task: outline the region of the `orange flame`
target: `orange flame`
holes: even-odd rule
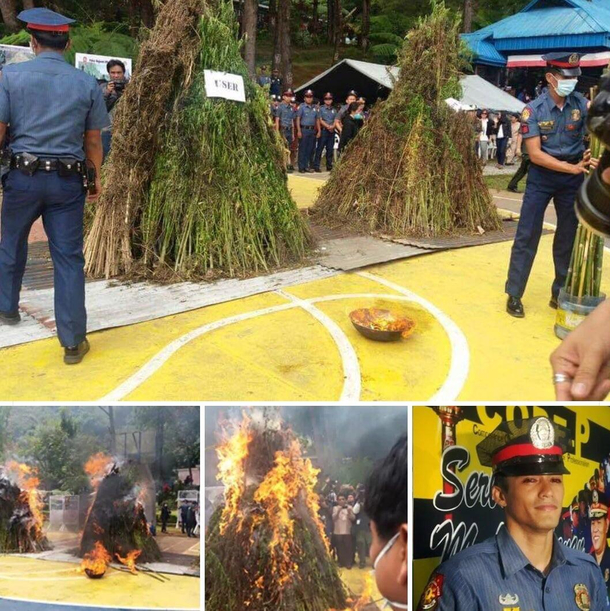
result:
[[[104,546],[100,541],[96,541],[93,550],[85,554],[85,555],[78,570],[79,573],[85,573],[91,577],[99,577],[105,574],[108,565],[111,561],[112,558]]]
[[[302,458],[299,443],[295,438],[286,451],[278,451],[275,456],[275,465],[267,474],[254,494],[254,500],[262,505],[273,532],[273,536],[269,545],[274,571],[280,584],[287,583],[298,570],[291,548],[293,542],[294,522],[291,513],[298,498],[302,498],[310,510],[323,540],[328,550],[328,543],[324,535],[324,528],[318,516],[319,503],[318,496],[314,491],[319,471],[312,467],[310,460]]]
[[[400,332],[405,339],[412,333],[415,327],[415,322],[408,318],[399,316],[388,310],[373,308],[354,310],[350,315],[351,320],[360,326],[379,331],[387,331]]]
[[[86,464],[84,465],[84,469],[90,479],[92,487],[96,490],[99,484],[108,472],[114,461],[111,457],[101,452],[100,452],[90,457]]]
[[[345,608],[343,611],[361,611],[368,605],[374,601],[372,600],[373,594],[373,578],[371,572],[367,572],[365,576],[365,582],[363,591],[359,598],[355,601],[347,600],[350,606]],[[339,611],[335,609],[331,609],[328,611]]]
[[[225,503],[220,522],[220,533],[224,534],[230,522],[235,519],[239,519],[239,528],[240,530],[244,517],[239,507],[239,502],[245,487],[245,460],[248,455],[248,446],[253,437],[250,428],[250,420],[245,413],[241,424],[236,433],[226,439],[216,450],[219,461],[217,479],[223,482],[225,489]]]
[[[40,482],[37,470],[27,465],[18,463],[14,461],[9,461],[6,466],[7,471],[14,476],[21,491],[19,498],[21,502],[27,503],[33,516],[33,525],[37,536],[41,536],[43,523],[42,503],[38,489]]]
[[[118,553],[115,554],[120,563],[128,567],[133,574],[137,574],[136,566],[136,562],[142,552],[141,550],[134,550],[129,552],[125,558],[121,557]]]

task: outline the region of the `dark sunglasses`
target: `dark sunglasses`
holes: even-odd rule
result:
[[[330,97],[327,97],[323,99],[326,101],[328,101],[328,100],[332,101],[334,99]]]

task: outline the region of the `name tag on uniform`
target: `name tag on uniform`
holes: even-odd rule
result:
[[[550,131],[554,129],[555,123],[554,119],[549,121],[542,121],[538,122],[539,129],[542,131]]]

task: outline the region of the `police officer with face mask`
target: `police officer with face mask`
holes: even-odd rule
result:
[[[597,160],[591,160],[590,151],[585,151],[584,138],[588,101],[574,89],[581,74],[579,54],[558,52],[543,56],[547,63],[546,78],[548,90],[523,109],[521,131],[531,163],[518,226],[512,250],[505,291],[508,296],[507,311],[511,316],[522,318],[525,314],[522,299],[537,250],[542,231],[545,211],[552,198],[557,214],[557,225],[553,246],[555,277],[551,290],[550,307],[556,308],[559,290],[564,287],[577,227],[574,205],[576,194],[589,167],[597,166]]]

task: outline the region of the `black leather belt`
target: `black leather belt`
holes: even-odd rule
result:
[[[582,157],[578,157],[574,158],[556,158],[560,161],[566,162],[572,164],[572,165],[576,165],[581,162],[583,158]]]
[[[36,172],[58,172],[61,176],[78,175],[82,175],[84,170],[84,162],[72,159],[55,159],[37,158],[35,155],[27,154],[16,154],[11,157],[10,169],[17,169],[27,174],[32,175]]]
[[[314,126],[301,126],[301,129],[306,129],[313,130],[317,128]]]

